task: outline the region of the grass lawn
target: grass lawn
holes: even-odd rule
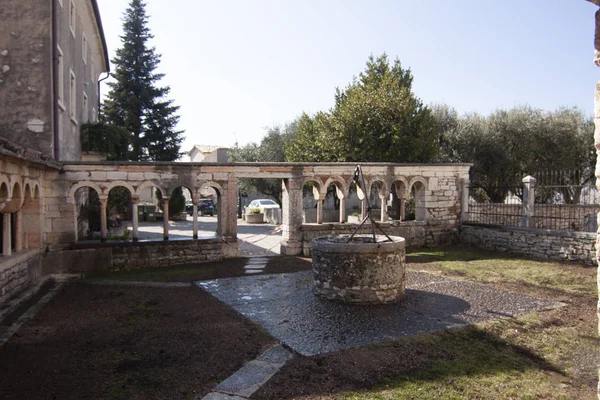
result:
[[[554,310],[486,323],[471,327],[421,335],[387,343],[318,356],[294,359],[256,394],[253,399],[561,399],[596,399],[597,371],[600,349],[597,337],[596,306],[597,297],[596,268],[524,259],[471,249],[452,248],[412,251],[406,257],[408,268],[497,286],[505,289],[563,302],[567,305]]]

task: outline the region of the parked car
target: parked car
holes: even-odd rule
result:
[[[279,209],[280,207],[276,202],[270,199],[255,199],[247,206],[249,210],[256,208],[260,209],[263,214],[265,209]]]
[[[214,216],[214,212],[215,208],[213,200],[209,199],[200,199],[198,203],[198,214],[199,216],[206,215]],[[186,205],[186,210],[189,215],[193,215],[193,209],[191,204],[187,204],[189,205]]]

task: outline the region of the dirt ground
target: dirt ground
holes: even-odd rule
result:
[[[253,359],[274,340],[257,326],[197,287],[181,288],[136,288],[124,286],[106,286],[75,283],[67,285],[30,323],[25,325],[0,350],[0,399],[190,399],[204,394],[247,362]]]
[[[99,285],[78,282],[69,284],[30,322],[24,325],[0,350],[0,399],[183,399],[200,398],[275,341],[259,327],[197,287],[181,288],[145,288],[116,285]],[[590,399],[597,381],[594,357],[586,353],[571,355],[566,362],[578,366],[567,380],[562,371],[502,335],[498,327],[498,336],[475,329],[458,332],[440,332],[425,340],[418,338],[358,348],[312,357],[296,357],[255,394],[251,399],[332,399],[347,391],[362,391],[380,387],[388,381],[420,369],[437,361],[456,357],[442,347],[431,344],[431,340],[470,342],[475,338],[491,349],[507,348],[515,364],[550,372],[559,382],[568,382],[571,398]],[[538,329],[558,326],[588,332],[595,323],[595,298],[588,296],[573,296],[560,291],[510,284],[504,288],[567,302],[567,306],[544,313]],[[166,275],[164,281],[191,281],[243,275],[245,260],[228,260],[213,268],[203,269],[196,274]],[[291,257],[270,259],[264,273],[291,272],[310,268],[310,260]],[[413,258],[407,266],[412,269],[435,271],[436,267],[423,259]],[[568,267],[581,274],[596,274],[596,268]]]

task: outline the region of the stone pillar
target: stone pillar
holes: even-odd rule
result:
[[[380,222],[386,222],[388,219],[387,200],[389,197],[389,193],[384,191],[385,192],[380,193],[379,197],[380,197],[381,208],[380,215]]]
[[[221,197],[220,208],[221,230],[221,235],[226,241],[237,243],[237,207],[238,193],[237,176],[230,174],[226,183],[223,187],[224,192]]]
[[[162,203],[163,205],[163,239],[168,241],[169,237],[169,197],[163,197]]]
[[[3,256],[9,256],[12,254],[11,233],[11,213],[2,213],[3,237]]]
[[[133,211],[132,220],[133,241],[137,241],[139,240],[139,236],[138,232],[139,222],[138,209],[139,199],[137,198],[132,198],[132,213]]]
[[[100,200],[100,204],[101,230],[101,242],[106,242],[107,238],[107,206],[108,200],[107,196],[103,196],[105,197],[100,197],[99,202]]]
[[[303,203],[302,200],[302,177],[283,179],[282,188],[282,224],[283,228],[282,233],[281,254],[290,255],[297,255],[302,253],[302,230],[301,232]]]
[[[405,206],[406,200],[405,198],[401,198],[400,201],[400,221],[405,221]]]
[[[364,220],[367,214],[367,205],[366,198],[362,198],[364,199],[361,199],[361,220]]]
[[[22,218],[22,212],[23,211],[19,210],[15,212],[15,251],[19,251],[23,249],[23,239]]]
[[[193,204],[192,208],[193,212],[193,239],[198,239],[198,232],[199,228],[198,221],[198,207],[197,200],[193,200]]]
[[[345,197],[340,197],[339,200],[340,203],[339,204],[340,209],[339,210],[339,222],[342,223],[346,222],[346,217],[347,219],[346,212],[346,201]]]
[[[463,178],[461,184],[461,220],[463,223],[468,222],[469,216],[469,195],[470,197],[469,188],[469,180]]]
[[[317,201],[317,208],[316,223],[318,224],[322,224],[323,222],[323,208],[324,198],[319,198]]]
[[[534,222],[533,220],[534,214],[535,192],[534,194],[536,179],[531,176],[527,176],[522,180],[523,184],[523,214],[521,222],[522,227],[530,228],[534,227]]]

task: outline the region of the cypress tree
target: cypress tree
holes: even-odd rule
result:
[[[145,3],[141,0],[132,0],[124,14],[123,24],[122,47],[118,49],[112,63],[116,67],[112,75],[114,81],[107,83],[110,87],[104,110],[106,121],[126,129],[129,134],[127,159],[133,161],[173,161],[179,158],[183,131],[178,131],[176,127],[179,117],[176,113],[179,108],[166,98],[170,90],[168,86],[161,87],[157,85],[164,75],[155,71],[161,59],[154,47],[149,47],[148,40],[153,37],[148,27],[148,18],[145,11]]]

